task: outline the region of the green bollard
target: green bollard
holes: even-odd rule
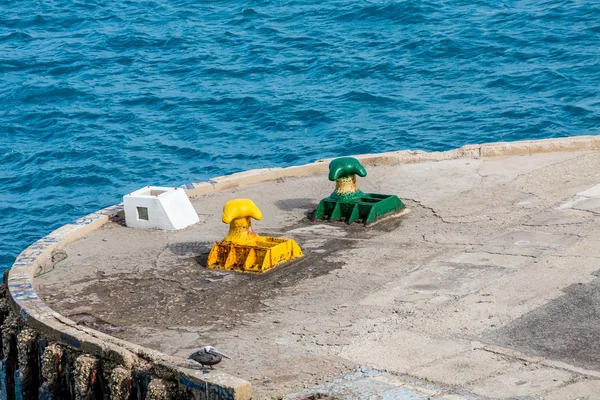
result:
[[[405,205],[396,195],[365,193],[359,190],[356,184],[356,175],[363,177],[367,176],[367,171],[357,159],[350,157],[343,157],[332,160],[329,166],[329,181],[336,181],[336,190],[329,196],[321,201],[314,215],[316,220],[325,220],[334,221],[343,220],[349,224],[360,220],[366,225],[377,221],[384,217],[397,213],[404,209]]]

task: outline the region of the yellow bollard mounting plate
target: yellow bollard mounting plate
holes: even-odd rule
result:
[[[298,244],[292,239],[277,238],[260,236],[255,245],[239,244],[227,241],[221,241],[214,244],[209,255],[207,264],[208,268],[232,271],[254,273],[262,273],[270,270],[283,263],[302,257],[303,254]]]

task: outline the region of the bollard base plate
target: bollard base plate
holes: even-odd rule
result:
[[[244,245],[223,241],[215,243],[211,250],[208,258],[207,267],[211,269],[217,269],[240,272],[255,273],[264,273],[286,262],[302,257],[303,254],[299,246],[295,241],[290,239],[268,237],[260,236],[255,245]]]
[[[330,197],[322,199],[314,215],[315,220],[340,221],[344,221],[349,224],[355,222],[361,222],[366,225],[373,223],[391,214],[399,212],[406,207],[404,204],[397,196],[393,195],[367,193],[356,200],[348,201],[341,201],[333,199]]]

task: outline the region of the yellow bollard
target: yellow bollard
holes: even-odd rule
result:
[[[225,242],[230,242],[243,245],[255,245],[259,237],[252,229],[250,217],[257,220],[262,220],[262,213],[252,201],[248,199],[236,199],[228,201],[224,206],[222,221],[224,223],[230,224],[230,231],[224,239]]]
[[[289,239],[260,236],[252,230],[251,218],[258,220],[262,219],[262,213],[250,199],[235,199],[229,201],[224,205],[222,222],[230,224],[230,229],[224,240],[214,244],[208,258],[207,267],[213,269],[221,269],[233,271],[257,273],[263,273],[281,264],[303,256],[301,249],[294,240]]]

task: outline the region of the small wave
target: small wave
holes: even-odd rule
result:
[[[426,9],[423,2],[409,0],[385,5],[372,5],[360,7],[352,11],[336,17],[337,20],[346,22],[359,21],[387,21],[406,24],[418,24],[426,21],[425,13]]]
[[[158,96],[152,93],[146,93],[141,96],[129,99],[122,99],[121,104],[128,106],[151,106],[164,103],[165,99]]]
[[[244,8],[242,11],[242,15],[246,17],[251,17],[260,16],[261,14],[251,8]]]
[[[259,29],[258,27],[258,32],[262,34],[266,34],[268,36],[276,36],[281,34],[282,33],[278,30],[274,28],[270,27],[260,27]]]
[[[357,102],[362,102],[378,104],[392,104],[397,101],[392,98],[380,95],[375,95],[365,92],[355,91],[351,91],[337,97],[340,99]]]
[[[250,106],[254,106],[260,104],[259,100],[257,98],[249,96],[242,97],[228,97],[214,98],[210,98],[203,100],[197,100],[193,102],[194,104],[213,105],[233,105]]]
[[[580,106],[574,105],[566,105],[562,107],[564,111],[572,115],[577,117],[589,115],[594,113],[594,111]]]
[[[88,98],[89,99],[93,98],[92,94],[83,91],[72,87],[58,86],[51,85],[46,87],[29,87],[18,93],[14,94],[15,98],[19,98],[22,102],[30,104],[47,104],[48,101],[63,101]]]
[[[35,26],[40,27],[45,25],[48,24],[48,18],[42,15],[36,15],[34,18],[26,23],[26,26],[30,27]]]
[[[51,75],[57,76],[66,75],[70,75],[78,72],[86,68],[87,66],[86,64],[82,63],[80,64],[65,66],[59,66],[48,70],[48,74]]]
[[[305,110],[300,110],[293,112],[294,117],[298,120],[304,121],[308,120],[319,121],[329,121],[329,118],[327,116],[327,112],[322,110],[307,109]]]
[[[166,150],[171,154],[177,155],[189,160],[198,159],[206,159],[210,158],[210,154],[199,149],[185,146],[183,145],[172,145],[160,143],[158,145],[159,148]]]
[[[152,44],[154,40],[150,35],[139,32],[132,32],[128,32],[117,35],[106,37],[103,43],[99,47],[103,49],[112,49],[121,52],[130,50],[146,48]]]
[[[33,40],[32,36],[24,32],[18,31],[19,32],[15,32],[0,36],[0,43],[5,42],[15,41],[18,42],[27,42],[31,40]]]

